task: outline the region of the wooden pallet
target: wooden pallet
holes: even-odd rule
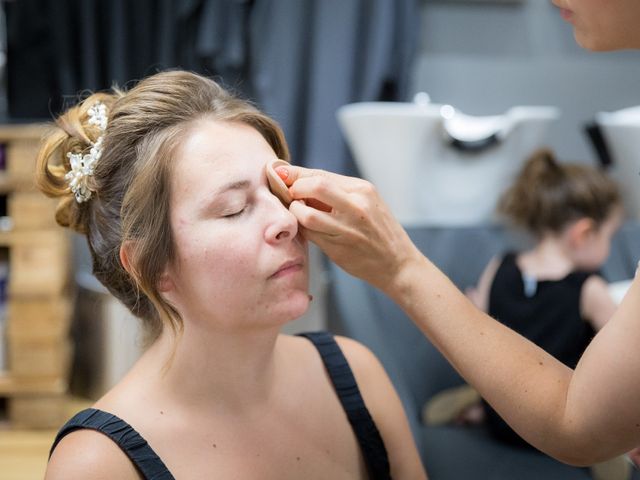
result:
[[[33,181],[36,153],[47,126],[31,125],[0,125],[0,143],[5,147],[5,168],[0,173],[0,195],[6,196],[6,215],[8,220],[0,234],[0,250],[8,257],[9,273],[5,337],[8,369],[0,373],[0,397],[6,398],[8,419],[11,428],[58,428],[65,419],[65,396],[67,392],[72,347],[68,336],[71,313],[71,262],[69,234],[55,223],[54,216],[56,201],[47,198],[36,190]]]

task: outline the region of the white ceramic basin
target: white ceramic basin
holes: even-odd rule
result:
[[[601,112],[596,115],[596,122],[600,127],[606,142],[606,146],[613,162],[610,172],[620,185],[622,191],[626,211],[629,216],[636,219],[640,219],[640,105],[613,112]]]
[[[488,116],[470,116],[457,111],[451,106],[422,101],[413,103],[371,102],[345,105],[338,110],[337,117],[355,161],[363,176],[374,184],[397,218],[405,225],[425,225],[464,226],[491,221],[498,197],[510,183],[524,161],[533,150],[543,145],[549,124],[559,116],[559,111],[552,107],[513,107],[502,115]]]

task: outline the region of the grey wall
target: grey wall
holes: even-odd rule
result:
[[[412,92],[426,91],[434,102],[451,104],[464,113],[479,115],[499,114],[513,105],[552,105],[561,108],[562,116],[555,124],[548,141],[562,159],[591,162],[596,160],[580,128],[598,111],[611,111],[630,106],[640,105],[640,52],[634,51],[595,53],[584,51],[574,41],[571,27],[561,19],[556,8],[547,0],[524,0],[512,3],[487,3],[474,1],[424,0],[422,11],[422,34],[420,51],[412,84]]]

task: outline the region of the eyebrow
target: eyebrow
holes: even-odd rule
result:
[[[247,189],[252,183],[248,180],[242,180],[238,181],[234,181],[226,184],[215,190],[214,197],[217,197],[219,195],[231,190]]]

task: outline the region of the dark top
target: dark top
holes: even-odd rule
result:
[[[385,446],[377,428],[363,400],[352,372],[340,348],[331,334],[326,332],[300,334],[310,340],[318,350],[361,448],[370,478],[374,480],[390,479],[390,467]],[[99,431],[114,441],[130,459],[145,480],[173,480],[174,478],[165,465],[147,442],[127,423],[114,415],[95,409],[86,409],[77,414],[63,426],[58,433],[51,449],[50,455],[64,436],[78,429],[91,429]]]
[[[491,316],[530,340],[570,368],[574,368],[596,331],[580,315],[580,300],[582,287],[586,279],[597,272],[573,272],[559,280],[538,280],[525,276],[517,266],[515,253],[507,253],[497,270],[490,290],[488,312]],[[489,405],[485,403],[488,427],[495,436],[510,443],[521,445],[526,444],[498,415]]]

